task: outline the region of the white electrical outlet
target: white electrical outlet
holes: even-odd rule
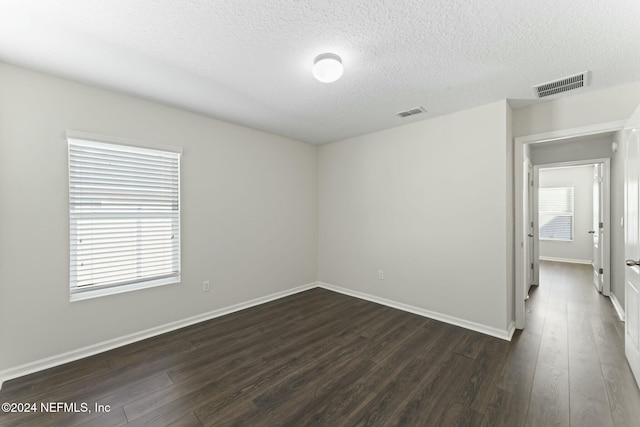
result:
[[[383,280],[384,278],[384,274],[383,270],[379,270],[378,272],[378,276],[379,280]]]
[[[202,290],[203,292],[207,292],[210,291],[210,281],[206,280],[208,281],[203,281]]]

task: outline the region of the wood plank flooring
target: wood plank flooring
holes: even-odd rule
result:
[[[590,266],[543,262],[540,287],[532,289],[527,305],[527,327],[508,342],[422,317],[321,289],[315,289],[5,383],[0,395],[0,402],[37,403],[38,413],[0,413],[0,426],[144,426],[269,426],[276,425],[299,426],[317,425],[340,426],[639,426],[640,394],[623,355],[624,324],[618,320],[608,299],[598,294],[591,283]],[[92,413],[41,413],[40,402],[87,404]],[[95,412],[94,404],[110,405],[109,412]]]

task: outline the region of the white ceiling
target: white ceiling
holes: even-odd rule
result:
[[[325,143],[508,98],[520,105],[533,101],[533,85],[591,70],[591,87],[579,90],[592,90],[640,80],[640,0],[631,0],[257,0],[0,0],[0,60],[169,104],[242,125],[312,143]],[[312,78],[311,67],[315,56],[328,51],[341,55],[346,70],[341,80],[325,85]],[[395,112],[423,105],[429,113],[404,119],[396,117]]]

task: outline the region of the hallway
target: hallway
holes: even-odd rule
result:
[[[636,426],[640,417],[640,393],[624,356],[624,323],[619,320],[610,300],[597,292],[591,282],[592,274],[591,266],[585,265],[540,261],[540,286],[531,288],[529,299],[526,303],[526,328],[513,337],[517,347],[512,351],[511,366],[520,368],[511,380],[520,380],[519,387],[532,387],[525,424],[532,426],[553,425],[590,426]],[[506,371],[505,381],[512,375]],[[518,357],[522,357],[522,363],[517,363]],[[529,357],[538,354],[533,360]]]

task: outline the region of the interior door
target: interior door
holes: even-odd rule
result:
[[[603,282],[604,278],[603,271],[603,256],[602,233],[604,225],[602,191],[603,181],[602,164],[594,164],[593,183],[593,223],[590,232],[593,237],[593,284],[600,293],[603,289]]]
[[[525,267],[527,272],[526,277],[526,287],[525,298],[528,298],[528,294],[531,286],[536,283],[534,271],[535,256],[534,255],[534,207],[533,174],[533,167],[529,159],[525,159],[525,167],[527,171],[527,183],[523,197],[527,202],[526,216],[527,234],[527,243],[525,247],[526,255],[525,254],[526,263]]]
[[[625,277],[625,353],[636,380],[640,385],[640,329],[639,325],[640,315],[640,184],[640,106],[629,121],[624,132],[625,152],[625,253],[626,260]]]

